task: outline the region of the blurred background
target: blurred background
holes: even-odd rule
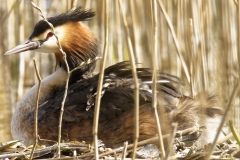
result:
[[[235,83],[239,81],[240,71],[240,40],[239,42],[240,5],[238,0],[233,0],[229,1],[223,0],[157,0],[158,52],[157,58],[159,63],[159,70],[181,77],[184,85],[181,89],[186,95],[191,95],[195,96],[199,93],[217,93],[219,96],[219,106],[225,108],[227,104]],[[42,18],[38,15],[38,11],[32,7],[30,0],[0,0],[0,110],[0,142],[5,142],[11,140],[10,125],[12,114],[18,102],[28,89],[38,82],[35,73],[32,59],[35,58],[39,67],[40,73],[43,78],[54,72],[55,64],[54,54],[49,54],[34,52],[28,52],[4,57],[4,53],[11,48],[27,40],[32,33],[34,25]],[[144,67],[152,67],[152,58],[154,51],[154,26],[152,1],[148,0],[121,0],[123,7],[123,12],[127,20],[136,61],[140,63]],[[43,13],[46,17],[52,16],[64,12],[73,7],[80,6],[87,9],[91,9],[96,12],[96,16],[89,21],[83,23],[89,26],[101,41],[101,48],[103,51],[104,33],[104,24],[105,0],[33,0],[34,3],[42,9]],[[121,14],[120,14],[118,1],[107,0],[109,7],[109,41],[107,61],[107,66],[123,60],[129,60],[127,42]],[[236,127],[239,132],[240,120],[240,96],[238,92],[228,117],[233,120]],[[182,57],[187,66],[184,70],[183,64],[179,57]],[[186,72],[190,75],[191,83],[186,77]],[[162,9],[166,10],[167,16],[163,14]],[[173,26],[173,30],[169,30],[169,25]],[[162,1],[164,7],[159,7]],[[99,67],[97,67],[95,72],[99,72]],[[176,34],[176,40],[175,42],[173,38]],[[178,49],[175,47],[178,42]]]

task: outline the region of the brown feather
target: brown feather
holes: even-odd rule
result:
[[[69,67],[70,71],[71,70],[77,67],[83,62],[85,62],[90,59],[94,59],[98,54],[99,50],[99,42],[95,35],[93,34],[89,28],[80,22],[69,22],[60,27],[63,27],[65,32],[63,38],[62,36],[59,40],[62,46],[63,50],[66,54],[67,56],[67,60]],[[59,52],[55,53],[57,63],[66,70],[66,67],[63,58],[62,54],[59,50]],[[95,66],[95,63],[91,63],[85,67],[82,67],[78,73],[79,75],[83,74],[87,71],[92,72]],[[78,33],[75,32],[78,31]]]

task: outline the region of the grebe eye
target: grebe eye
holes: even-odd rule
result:
[[[53,32],[50,32],[47,34],[47,38],[49,38],[53,36],[54,35]]]

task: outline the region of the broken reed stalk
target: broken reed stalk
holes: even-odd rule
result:
[[[40,93],[41,85],[42,80],[40,75],[39,72],[38,68],[36,64],[36,60],[34,59],[33,59],[35,71],[38,79],[39,85],[38,83],[38,88],[36,98],[36,104],[34,112],[34,126],[35,138],[35,142],[32,149],[30,156],[30,159],[33,159],[33,154],[36,146],[38,142],[38,109]]]
[[[105,2],[105,25],[104,32],[105,36],[104,47],[103,54],[103,58],[100,65],[101,70],[100,71],[98,81],[97,93],[96,98],[94,112],[93,132],[94,144],[95,159],[99,160],[98,159],[98,125],[99,117],[100,105],[102,93],[102,87],[104,75],[105,66],[106,62],[108,47],[109,29],[108,17],[109,17],[108,11],[109,5],[108,0],[106,0],[102,2]]]
[[[172,123],[172,128],[171,126],[172,129],[169,137],[168,144],[168,152],[166,152],[166,155],[165,159],[168,160],[170,155],[172,154],[172,150],[174,142],[175,136],[177,131],[178,123]]]
[[[217,133],[212,144],[208,154],[207,155],[206,159],[209,159],[215,147],[215,143],[216,144],[220,133],[224,124],[228,113],[232,105],[232,103],[235,97],[238,92],[240,84],[238,80],[237,85],[236,83],[233,89],[232,93],[228,102],[227,106],[225,110],[225,112],[222,118],[220,125],[219,125]]]
[[[159,69],[157,68],[159,67],[157,55],[158,55],[158,29],[157,12],[157,4],[156,0],[153,0],[152,4],[153,6],[153,20],[154,28],[153,32],[154,40],[154,53],[152,56],[152,62],[153,66],[152,81],[153,81],[151,86],[152,90],[152,106],[154,110],[156,122],[158,132],[159,142],[161,153],[161,158],[164,159],[165,159],[166,154],[165,151],[163,141],[161,129],[160,119],[158,115],[157,105],[161,106],[161,104],[157,104],[158,100],[157,99],[157,73]]]
[[[123,24],[124,24],[125,37],[127,41],[128,53],[129,53],[132,70],[133,77],[135,89],[134,87],[134,116],[135,124],[134,131],[135,129],[134,136],[134,141],[133,154],[132,159],[135,159],[136,157],[136,152],[139,135],[139,86],[138,77],[136,71],[135,58],[132,43],[130,38],[130,34],[128,25],[125,14],[124,14],[123,10],[122,1],[120,0],[118,0],[119,8],[120,11],[122,15]]]
[[[127,147],[128,145],[128,141],[127,141],[125,142],[124,143],[124,144],[122,152],[122,156],[121,160],[124,160],[126,156]]]
[[[190,85],[190,77],[189,72],[183,57],[181,52],[180,45],[176,36],[176,34],[174,30],[173,26],[164,6],[161,0],[158,0],[158,3],[163,14],[167,22],[168,26],[173,38],[177,51],[178,56],[181,62],[185,75],[188,82]]]
[[[68,73],[72,73],[77,70],[83,67],[84,66],[94,62],[102,58],[103,57],[95,57],[95,58],[91,60],[92,59],[89,59],[85,62],[83,62],[78,66],[75,68],[69,71],[71,72]]]
[[[228,134],[221,139],[217,141],[217,144],[220,144],[232,138],[233,137],[232,133],[230,133]]]

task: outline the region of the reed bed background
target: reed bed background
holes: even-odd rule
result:
[[[170,22],[173,27],[179,46],[178,51],[173,37],[173,33],[170,29],[165,17],[162,12],[159,5],[160,0],[157,0],[157,7],[158,33],[158,54],[157,56],[159,64],[158,68],[162,71],[175,75],[181,78],[184,84],[181,90],[187,95],[191,95],[195,96],[199,93],[217,93],[219,96],[219,106],[225,109],[235,84],[239,81],[240,71],[240,43],[239,39],[240,35],[239,27],[240,20],[239,1],[235,0],[187,0],[183,1],[177,0],[162,0],[164,7],[167,12]],[[23,54],[8,56],[3,55],[9,49],[23,42],[29,38],[35,24],[41,19],[36,11],[32,6],[30,0],[0,0],[0,68],[0,142],[5,142],[11,139],[10,126],[11,116],[17,103],[29,88],[33,86],[38,81],[34,70],[34,65],[32,59],[36,59],[42,78],[47,76],[54,72],[54,54],[50,54],[27,52]],[[154,52],[154,30],[152,1],[142,0],[122,0],[123,10],[127,20],[136,61],[145,67],[152,67],[152,56]],[[92,20],[85,22],[100,39],[102,50],[104,45],[104,0],[34,0],[34,3],[38,5],[42,10],[46,17],[52,16],[66,11],[74,6],[80,6],[95,11],[96,15]],[[124,32],[124,28],[117,1],[112,1],[108,0],[109,10],[109,30],[108,53],[106,67],[120,61],[129,60],[127,45],[127,41]],[[235,126],[240,132],[240,97],[239,92],[236,96],[228,118],[233,120]],[[186,64],[188,70],[184,69],[178,54],[181,55]],[[191,83],[186,76],[186,71],[190,76]],[[95,71],[99,72],[99,65]]]

